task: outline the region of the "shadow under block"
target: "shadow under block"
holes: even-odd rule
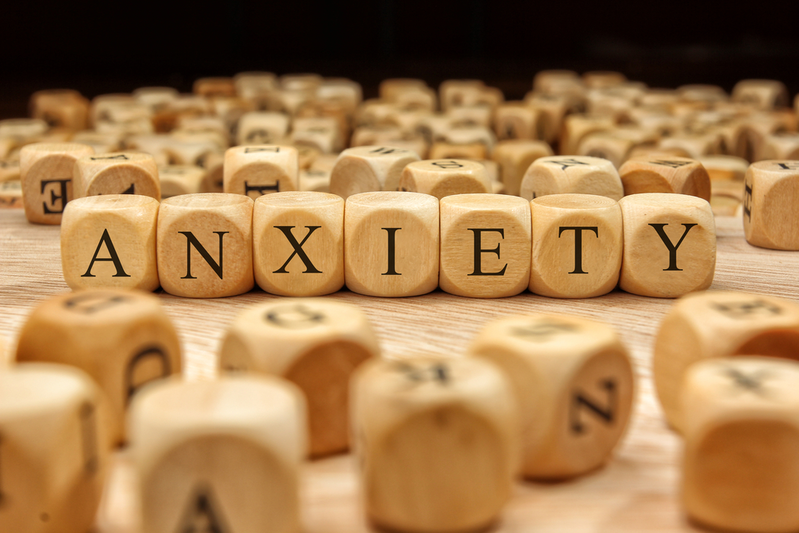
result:
[[[515,295],[525,290],[530,283],[531,253],[531,217],[530,202],[518,197],[490,194],[464,194],[445,197],[440,202],[440,228],[441,250],[439,283],[442,290],[454,295],[483,298],[497,298]]]
[[[624,188],[624,195],[630,195],[644,193],[674,193],[695,196],[710,201],[710,179],[708,173],[699,161],[682,157],[656,157],[640,156],[627,161],[620,167],[619,172]]]
[[[624,197],[619,203],[623,218],[624,246],[619,288],[625,291],[643,296],[667,298],[675,298],[691,292],[709,288],[714,278],[716,259],[716,238],[715,223],[710,204],[701,198],[680,194],[654,193],[644,193]]]
[[[139,483],[138,489],[141,502],[142,531],[150,533],[219,532],[299,533],[299,466],[306,453],[305,405],[300,392],[290,384],[276,377],[225,377],[216,381],[187,383],[176,379],[147,389],[133,403],[130,419],[131,448]]]
[[[115,194],[126,194],[148,196],[160,201],[161,197],[161,190],[157,164],[152,155],[141,153],[111,153],[99,155],[90,155],[79,158],[75,163],[73,170],[74,187],[76,198],[91,196]]]
[[[275,192],[299,190],[299,155],[296,148],[289,146],[263,145],[255,146],[239,146],[230,148],[225,152],[223,172],[224,192],[228,193],[245,195],[255,199],[262,195]]]
[[[344,284],[344,200],[337,195],[313,192],[288,192],[261,197],[254,203],[253,224],[253,251],[255,282],[264,290],[272,294],[287,296],[320,296],[338,291]]]
[[[608,197],[617,201],[625,194],[619,174],[611,162],[605,159],[586,156],[552,156],[539,158],[530,165],[521,181],[520,190],[520,197],[530,200],[546,195],[570,193],[579,194],[590,194]]]
[[[750,244],[761,247],[780,250],[799,250],[799,192],[799,161],[781,160],[770,160],[753,163],[747,171],[744,182],[743,218],[745,237]]]
[[[799,509],[795,504],[799,493],[799,417],[799,366],[794,362],[758,357],[741,357],[705,361],[692,366],[686,374],[682,394],[685,442],[683,461],[682,500],[688,515],[694,520],[706,526],[725,531],[785,533],[799,530]]]
[[[253,200],[245,195],[217,193],[205,193],[168,198],[161,203],[158,219],[157,244],[158,271],[162,288],[171,295],[200,298],[211,298],[238,295],[248,291],[254,287],[252,252],[252,226]]]
[[[69,201],[74,198],[73,191],[73,166],[79,158],[92,155],[95,151],[89,146],[71,143],[55,144],[36,143],[23,147],[20,154],[20,173],[23,192],[23,200],[27,221],[34,223],[58,225],[61,221],[63,211]]]
[[[64,278],[70,289],[95,288],[126,288],[152,291],[160,287],[156,257],[156,236],[159,202],[152,198],[145,196],[119,194],[78,198],[68,203],[63,215],[61,227],[61,255]]]
[[[435,197],[420,193],[383,191],[364,193],[351,196],[346,200],[344,230],[346,237],[344,243],[345,281],[348,288],[356,293],[372,296],[414,296],[429,293],[437,288],[439,273],[439,202]]]
[[[311,456],[319,456],[346,451],[349,446],[348,388],[351,374],[361,363],[380,354],[378,340],[366,315],[357,306],[321,299],[294,299],[253,306],[241,313],[232,323],[223,340],[219,360],[220,370],[230,372],[254,372],[278,375],[292,382],[302,390],[307,400]]]
[[[621,209],[616,201],[602,196],[590,195],[563,194],[539,197],[531,202],[533,231],[530,291],[538,295],[560,298],[588,298],[608,293],[616,287],[620,275],[623,247],[623,230]]]
[[[546,142],[534,140],[518,139],[504,140],[497,143],[492,153],[492,159],[501,166],[501,180],[505,187],[506,194],[519,195],[523,178],[527,170],[534,161],[542,157],[553,156],[552,150]]]
[[[489,322],[471,343],[468,354],[492,361],[501,368],[510,382],[522,417],[523,475],[535,479],[557,479],[577,476],[598,468],[607,461],[626,430],[634,399],[634,375],[627,351],[613,328],[603,323],[577,317],[540,314],[524,316],[512,316]]]
[[[451,159],[453,160],[432,160],[416,161],[407,165],[402,172],[399,184],[399,190],[428,194],[439,199],[452,195],[474,193],[488,193],[491,183],[484,165],[475,161]]]
[[[366,513],[371,522],[394,531],[409,532],[453,532],[478,530],[496,521],[511,494],[519,463],[519,430],[517,409],[505,378],[495,366],[475,358],[419,358],[375,361],[366,364],[354,375],[352,387],[352,413],[356,452],[359,459]]]
[[[653,374],[656,392],[669,424],[678,430],[684,428],[679,405],[685,371],[693,364],[704,359],[744,355],[753,355],[779,357],[795,360],[799,359],[799,306],[792,302],[767,296],[728,291],[708,291],[700,293],[688,295],[676,301],[661,323],[654,345]]]
[[[82,371],[60,365],[31,363],[17,365],[0,372],[0,450],[2,481],[0,512],[0,533],[71,533],[88,531],[92,528],[103,491],[110,445],[106,429],[102,421],[106,414],[101,394],[93,382]]]
[[[345,199],[355,194],[367,192],[382,191],[396,191],[399,187],[400,177],[403,170],[408,164],[419,160],[419,155],[414,151],[385,146],[360,146],[344,150],[339,156],[330,174],[330,192],[338,195]]]

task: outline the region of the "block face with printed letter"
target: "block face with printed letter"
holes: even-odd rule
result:
[[[617,201],[622,198],[624,192],[620,177],[612,163],[605,159],[587,156],[556,156],[542,157],[531,163],[522,177],[520,187],[520,197],[530,200],[547,195],[560,194],[590,194],[604,196]]]
[[[624,194],[629,195],[645,193],[674,193],[695,196],[710,201],[710,177],[703,165],[698,161],[693,159],[680,157],[660,157],[640,156],[628,160],[618,169],[624,188]]]
[[[488,176],[484,165],[478,162],[460,159],[444,159],[418,161],[408,164],[403,171],[399,183],[399,189],[403,191],[419,192],[432,195],[439,199],[456,194],[485,193],[489,191],[491,181]]]
[[[769,160],[755,162],[749,167],[745,175],[743,207],[743,221],[746,240],[752,245],[779,250],[799,250],[799,210],[796,199],[799,198],[799,161],[789,160]]]
[[[276,192],[295,191],[299,189],[299,154],[297,148],[289,146],[267,145],[252,145],[229,148],[225,153],[223,174],[224,192],[229,193],[246,195],[254,200],[262,195]]]
[[[161,197],[161,188],[157,164],[153,156],[145,153],[128,153],[118,152],[104,154],[90,155],[82,157],[77,160],[73,169],[74,186],[76,198],[99,195],[126,194],[148,196],[160,201]]]

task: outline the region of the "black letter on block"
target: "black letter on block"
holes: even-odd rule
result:
[[[673,244],[663,229],[666,224],[648,224],[655,229],[659,236],[666,246],[669,251],[669,267],[662,270],[667,271],[682,271],[682,269],[677,268],[677,250],[680,246],[687,235],[691,228],[697,225],[696,223],[683,223],[685,230],[682,236],[676,245]]]
[[[279,192],[279,182],[272,185],[260,185],[262,186],[254,185],[249,185],[249,183],[244,181],[245,190],[244,194],[248,196],[250,192],[256,192],[263,196],[267,191],[274,192]]]
[[[301,242],[298,243],[291,230],[295,227],[293,226],[273,226],[280,230],[285,236],[294,249],[293,252],[281,268],[272,273],[288,273],[286,268],[295,255],[299,255],[306,268],[305,273],[323,273],[314,266],[302,247],[314,231],[322,226],[305,226],[309,231]]]
[[[504,240],[504,229],[492,229],[486,228],[478,229],[468,228],[468,231],[474,231],[474,271],[467,276],[503,276],[507,267],[507,263],[499,272],[482,272],[482,253],[492,252],[496,254],[498,259],[500,258],[500,244],[498,243],[497,247],[493,249],[482,249],[481,237],[483,232],[498,232]]]
[[[396,271],[395,258],[395,240],[396,232],[403,228],[380,228],[387,231],[388,243],[387,242],[388,250],[388,264],[387,271],[380,275],[403,275]]]
[[[194,246],[203,258],[215,272],[220,279],[223,279],[223,236],[229,232],[225,231],[223,232],[215,232],[219,237],[219,261],[217,264],[207,251],[191,232],[177,232],[186,236],[187,240],[187,271],[186,275],[180,279],[198,279],[191,275],[191,247]]]
[[[48,206],[46,202],[43,202],[43,210],[45,214],[57,214],[62,213],[67,202],[69,201],[67,191],[67,185],[72,179],[65,179],[63,180],[43,180],[41,183],[41,193],[44,194],[47,185],[53,183],[60,183],[60,196],[56,195],[55,191],[50,191],[50,202],[53,207],[52,211]],[[61,207],[56,209],[55,204],[59,199],[61,202]]]
[[[224,525],[223,516],[218,509],[218,505],[212,500],[210,488],[202,487],[196,491],[189,504],[189,507],[184,514],[184,518],[180,527],[178,533],[230,533],[230,530]]]
[[[85,469],[88,475],[93,476],[97,471],[99,466],[97,454],[97,441],[96,430],[95,407],[93,404],[87,402],[81,406],[80,414],[81,424],[81,436],[83,452],[84,452]]]
[[[581,407],[585,407],[595,415],[603,420],[608,424],[613,424],[617,401],[616,382],[611,378],[602,381],[601,386],[607,391],[608,401],[607,407],[603,409],[578,392],[574,394],[570,412],[571,424],[571,428],[574,433],[584,433],[586,429],[579,419],[579,412]]]
[[[160,346],[155,345],[146,347],[132,357],[126,369],[125,383],[127,387],[127,400],[129,401],[136,392],[145,384],[150,381],[163,377],[167,377],[172,373],[170,361],[164,350]],[[134,383],[135,376],[134,376],[137,366],[146,360],[152,358],[160,361],[161,371],[161,375],[140,383]]]
[[[575,266],[573,271],[568,274],[587,274],[582,269],[582,231],[584,230],[593,231],[598,239],[598,227],[559,227],[559,239],[564,231],[574,231],[575,233],[574,239],[575,247]]]
[[[98,261],[112,261],[116,269],[116,274],[111,277],[132,277],[123,270],[121,262],[106,228],[103,233],[87,270],[81,277],[97,277],[91,273],[94,263]],[[98,258],[98,255],[103,244],[105,245],[111,257],[108,258]]]

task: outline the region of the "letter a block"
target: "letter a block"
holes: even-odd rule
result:
[[[286,191],[295,191],[299,189],[299,155],[296,148],[288,146],[264,145],[239,146],[228,149],[225,153],[223,174],[224,192],[250,196],[253,200],[264,194]]]
[[[624,197],[619,203],[623,215],[624,246],[620,283],[621,290],[635,294],[653,297],[675,298],[693,291],[708,289],[713,281],[716,258],[716,237],[714,217],[709,203],[703,199],[681,194],[645,193]]]
[[[745,174],[743,218],[746,239],[751,245],[780,250],[799,250],[799,208],[796,203],[799,196],[799,161],[778,161],[772,160],[753,163]]]
[[[349,196],[360,193],[378,191],[394,191],[398,189],[401,175],[405,166],[419,160],[417,153],[412,151],[398,148],[378,146],[361,146],[345,150],[341,153],[332,170],[330,178],[330,192],[338,195],[346,200]]]
[[[141,153],[110,153],[108,154],[84,156],[76,161],[73,171],[76,198],[90,196],[116,194],[131,194],[151,197],[160,201],[161,197],[161,188],[157,164],[152,155]]]
[[[292,533],[300,531],[299,514],[299,468],[306,451],[306,428],[304,401],[294,386],[282,380],[265,377],[236,377],[210,382],[187,383],[176,380],[144,390],[132,407],[130,420],[133,458],[138,475],[141,504],[142,530],[148,533],[252,532],[267,533]]]
[[[634,375],[627,352],[613,328],[600,322],[574,317],[543,314],[509,317],[489,322],[469,347],[469,354],[491,360],[502,368],[511,384],[522,414],[523,456],[523,472],[525,476],[537,479],[567,478],[589,472],[605,463],[624,433],[632,408],[634,393]]]
[[[441,241],[440,288],[446,292],[462,296],[485,298],[495,298],[515,295],[525,290],[529,284],[531,261],[531,218],[529,202],[517,197],[491,194],[464,194],[445,197],[440,203],[441,217]]]
[[[252,254],[252,223],[253,201],[249,197],[236,194],[202,193],[169,198],[163,201],[160,206],[157,236],[157,255],[159,275],[162,287],[166,292],[178,296],[204,298],[232,296],[248,292],[254,285]]]
[[[698,161],[692,159],[677,157],[660,158],[643,156],[631,159],[626,162],[620,167],[619,172],[624,188],[624,194],[628,195],[644,193],[674,193],[695,196],[710,201],[710,180],[709,175],[703,165]]]

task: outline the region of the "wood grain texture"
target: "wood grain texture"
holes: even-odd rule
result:
[[[669,429],[653,393],[651,374],[652,344],[660,321],[672,304],[672,300],[641,297],[617,291],[589,300],[557,300],[525,293],[511,298],[488,300],[457,297],[439,291],[413,298],[374,298],[343,291],[327,297],[361,305],[374,324],[386,355],[394,357],[424,353],[459,356],[486,321],[503,315],[538,312],[568,313],[606,321],[615,326],[631,353],[639,382],[631,427],[608,466],[594,473],[565,483],[518,483],[513,499],[493,533],[664,532],[701,531],[688,523],[680,507],[678,493],[681,439]],[[0,210],[0,332],[13,344],[26,315],[45,297],[68,290],[61,273],[58,227],[27,224],[22,210]],[[799,300],[799,253],[756,248],[745,242],[740,218],[718,218],[717,222],[718,256],[714,289],[739,290]],[[303,472],[303,518],[306,533],[364,533],[370,530],[363,517],[354,460],[348,455],[308,463]],[[186,376],[190,379],[210,379],[216,375],[216,353],[225,328],[245,305],[280,298],[255,290],[237,297],[212,300],[178,298],[162,293],[158,295],[176,326],[184,348]],[[123,451],[118,456],[98,521],[98,533],[134,533],[133,516],[136,508],[128,459]]]

